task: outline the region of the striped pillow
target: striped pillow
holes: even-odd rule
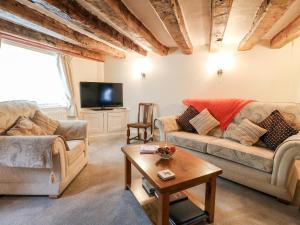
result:
[[[204,109],[204,110],[188,122],[190,122],[190,123],[196,130],[199,135],[205,135],[220,124],[220,122],[213,117],[207,109]]]
[[[197,115],[198,115],[198,111],[191,106],[189,106],[184,113],[177,118],[176,121],[178,124],[182,129],[183,130],[189,132],[194,132],[195,130],[193,126],[191,125],[189,121]]]
[[[259,138],[267,132],[267,130],[255,124],[249,120],[248,119],[244,119],[239,125],[234,124],[230,124],[226,130],[224,134],[224,138],[227,138],[238,141],[242,144],[245,145],[250,146],[258,142]]]
[[[32,119],[33,122],[39,126],[49,135],[53,135],[57,128],[58,128],[59,124],[60,123],[56,120],[54,120],[49,117],[43,113],[41,111],[37,110],[33,118]]]

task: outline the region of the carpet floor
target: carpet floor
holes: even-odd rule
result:
[[[91,141],[89,148],[89,164],[74,180],[59,199],[51,199],[39,196],[33,197],[27,196],[4,196],[0,197],[0,224],[3,225],[120,225],[150,225],[151,223],[130,192],[124,190],[123,186],[124,178],[124,171],[123,156],[119,148],[125,144],[125,138],[121,137],[113,137],[108,139],[100,138]],[[215,221],[214,225],[300,225],[300,211],[295,207],[282,204],[272,197],[224,179],[220,178],[217,181],[217,191]],[[204,200],[204,184],[190,190],[197,195]],[[135,176],[138,176],[137,172],[133,171]]]

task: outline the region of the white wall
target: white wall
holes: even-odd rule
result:
[[[104,63],[91,60],[89,60],[81,58],[73,57],[71,61],[71,68],[73,79],[73,84],[75,88],[75,98],[77,106],[80,108],[80,95],[79,84],[81,81],[98,82],[103,82],[104,80]]]
[[[153,102],[158,104],[158,115],[168,115],[180,112],[183,107],[181,103],[183,98],[191,97],[212,98],[224,98],[228,97],[252,99],[266,101],[289,101],[300,102],[300,39],[280,49],[276,50],[267,48],[259,45],[250,51],[242,52],[233,51],[233,67],[225,70],[222,77],[218,77],[215,70],[213,72],[208,72],[207,65],[212,56],[204,47],[195,51],[193,55],[187,56],[180,53],[176,52],[168,56],[160,56],[150,53],[146,59],[152,68],[147,68],[147,65],[142,66],[144,70],[148,70],[146,79],[143,80],[137,77],[136,63],[141,57],[134,54],[128,54],[125,60],[110,58],[106,60],[104,68],[104,78],[106,82],[120,82],[124,83],[124,105],[132,109],[130,120],[136,120],[137,106],[138,102]]]

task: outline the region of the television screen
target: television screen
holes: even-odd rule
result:
[[[123,105],[123,85],[120,83],[108,83],[88,82],[80,82],[80,87],[81,107],[83,108],[104,107],[122,107]]]

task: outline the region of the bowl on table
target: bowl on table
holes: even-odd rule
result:
[[[175,146],[165,146],[163,147],[159,147],[157,151],[158,153],[162,159],[170,159],[175,152],[176,150]]]

